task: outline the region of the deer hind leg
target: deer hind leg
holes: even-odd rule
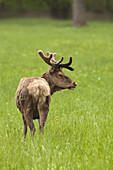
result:
[[[44,134],[44,127],[46,120],[47,119],[48,111],[43,108],[40,107],[39,110],[39,135]]]
[[[33,114],[30,108],[28,111],[27,109],[26,116],[25,115],[27,124],[29,127],[31,134],[35,135],[34,134],[36,130],[33,122]]]
[[[46,99],[46,101],[43,105],[42,103],[40,104],[41,103],[38,104],[39,118],[39,135],[44,134],[44,127],[47,117],[49,110],[49,105],[50,99],[48,99],[49,95]]]
[[[22,113],[23,123],[23,131],[24,139],[26,137],[27,131],[27,123],[23,114]]]

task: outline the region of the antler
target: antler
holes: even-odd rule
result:
[[[55,67],[59,66],[59,65],[63,60],[63,56],[58,62],[56,61],[55,60],[56,53],[53,53],[53,54],[49,52],[46,52],[46,53],[48,57],[47,58],[41,50],[39,50],[38,53],[45,62],[46,63],[51,66],[55,66]]]
[[[70,56],[69,62],[65,64],[60,64],[59,67],[64,68],[66,68],[72,71],[74,71],[74,69],[75,68],[71,67],[70,66],[72,62],[72,56]]]
[[[48,56],[47,58],[41,50],[39,50],[38,53],[45,62],[46,63],[51,66],[55,67],[56,68],[66,68],[72,71],[75,69],[71,67],[70,66],[72,62],[72,57],[70,57],[70,59],[68,63],[64,64],[59,64],[63,61],[64,57],[62,55],[62,58],[57,62],[55,59],[56,53],[53,53],[53,54],[49,52],[46,52],[47,57]]]
[[[49,55],[49,57],[48,57],[47,58],[41,50],[39,50],[38,53],[45,62],[46,63],[49,65],[51,65],[50,61],[52,57],[52,53],[50,56],[49,53],[50,52],[47,52],[47,56]]]

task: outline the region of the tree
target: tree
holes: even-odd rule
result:
[[[72,4],[73,14],[73,26],[76,27],[81,26],[86,24],[86,20],[85,9],[84,0],[72,0]]]
[[[4,0],[0,0],[0,15],[3,11],[4,12],[5,5]]]
[[[18,12],[21,14],[23,10],[23,0],[16,0],[16,1],[18,5]]]

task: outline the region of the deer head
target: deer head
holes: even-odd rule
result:
[[[70,57],[69,62],[65,64],[61,64],[64,58],[63,56],[58,62],[55,59],[56,53],[54,53],[46,52],[47,58],[41,50],[39,50],[38,53],[40,56],[44,61],[46,63],[51,66],[49,70],[42,75],[41,77],[46,79],[46,80],[49,84],[50,85],[51,93],[52,94],[57,91],[59,91],[65,89],[73,89],[78,85],[68,77],[66,76],[62,70],[62,68],[65,68],[71,71],[74,71],[74,68],[70,67],[70,66],[72,62],[72,57]]]

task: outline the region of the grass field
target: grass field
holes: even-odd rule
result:
[[[77,28],[71,28],[72,21],[61,21],[46,19],[4,19],[0,21],[0,169],[3,170],[21,169],[26,170],[60,170],[91,169],[98,169],[100,170],[113,169],[113,23],[109,21],[89,21],[85,27]],[[21,115],[15,105],[15,93],[19,82],[22,77],[40,76],[49,68],[37,54],[37,50],[41,49],[45,52],[48,51],[57,53],[57,60],[63,55],[65,57],[64,62],[68,61],[69,56],[73,56],[73,63],[72,65],[75,69],[74,73],[65,69],[64,72],[79,85],[77,87],[74,91],[66,90],[62,93],[58,92],[52,96],[48,118],[45,127],[45,133],[40,139],[38,135],[38,120],[34,121],[36,129],[35,137],[31,137],[29,129],[26,140],[23,140],[23,136],[22,132],[23,124]]]

